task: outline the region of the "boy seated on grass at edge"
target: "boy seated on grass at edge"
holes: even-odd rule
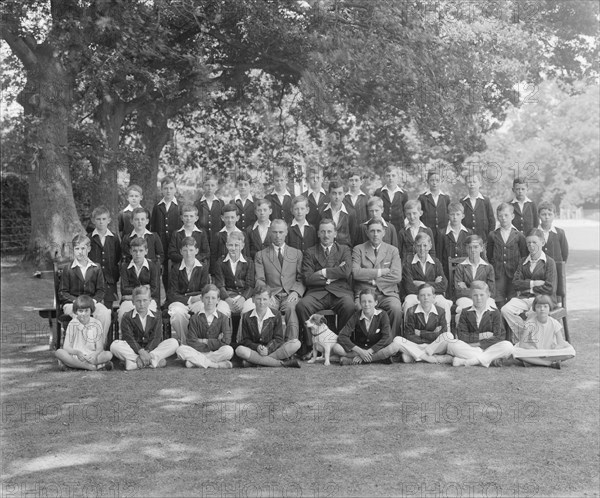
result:
[[[553,305],[552,299],[546,294],[535,297],[532,308],[536,313],[524,323],[524,331],[518,344],[514,347],[513,357],[521,361],[524,367],[532,365],[550,367],[561,370],[561,362],[575,357],[575,349],[563,338],[563,329],[560,323],[549,315]]]
[[[63,343],[63,347],[55,352],[59,367],[62,371],[68,368],[87,370],[112,370],[113,366],[111,360],[113,355],[108,351],[104,351],[104,337],[102,325],[99,321],[91,316],[95,309],[94,301],[90,296],[80,295],[73,301],[73,312],[75,316],[68,325]]]
[[[384,310],[376,308],[377,304],[375,290],[367,288],[360,291],[359,296],[359,301],[361,309],[355,312],[340,332],[338,338],[338,343],[333,346],[331,353],[340,357],[340,365],[355,365],[364,363],[381,362],[398,353],[398,346],[392,340],[392,336],[389,317]]]
[[[285,342],[281,314],[278,310],[274,315],[269,306],[271,291],[266,285],[258,284],[255,290],[253,299],[256,309],[243,314],[240,322],[240,330],[238,338],[239,344],[235,351],[237,356],[242,359],[244,367],[260,366],[275,367],[300,368],[298,360],[291,358],[301,346],[299,339],[292,339]]]
[[[176,351],[178,358],[184,361],[187,368],[219,368],[228,369],[233,367],[230,361],[233,356],[235,350],[230,346],[232,334],[230,322],[227,316],[217,310],[217,305],[219,301],[219,290],[215,285],[209,284],[203,288],[202,297],[204,307],[203,311],[193,315],[189,323],[187,334],[187,345],[180,345]]]
[[[405,320],[404,337],[400,336],[395,337],[394,341],[402,355],[403,363],[410,363],[422,361],[435,364],[452,363],[452,357],[446,354],[448,343],[455,338],[448,330],[445,312],[443,308],[435,304],[435,290],[433,285],[425,282],[418,287],[418,303],[409,309]]]
[[[464,309],[457,327],[457,340],[449,342],[447,348],[447,353],[454,357],[452,366],[469,366],[480,365],[485,367],[494,366],[502,367],[503,360],[510,357],[514,348],[511,342],[504,339],[505,333],[500,312],[489,305],[490,294],[487,283],[476,280],[471,283],[471,299],[473,303],[472,308]]]
[[[125,362],[125,370],[142,369],[148,367],[155,369],[165,367],[167,358],[176,352],[178,345],[177,339],[171,338],[163,340],[162,320],[160,315],[156,316],[149,308],[151,300],[150,288],[146,285],[135,288],[132,293],[133,302],[135,309],[125,314],[121,324],[122,340],[117,340],[112,343],[110,349],[114,356]]]

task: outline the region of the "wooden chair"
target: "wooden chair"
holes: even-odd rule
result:
[[[551,311],[550,316],[553,318],[562,322],[566,341],[570,342],[567,318],[567,312],[566,299],[567,295],[566,282],[566,263],[561,261],[556,261],[557,279],[556,298],[557,296],[557,307]]]
[[[317,314],[323,315],[326,319],[328,324],[328,327],[336,333],[336,334],[339,333],[337,326],[337,315],[334,311],[330,309],[325,309],[327,310],[322,310],[317,312]]]

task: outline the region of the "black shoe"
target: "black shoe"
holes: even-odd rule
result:
[[[556,361],[551,363],[551,368],[557,369],[560,370],[561,368],[561,363],[560,361]]]
[[[303,361],[307,361],[311,359],[312,359],[313,355],[312,350],[308,352],[299,356],[299,359]]]
[[[242,367],[245,368],[256,368],[257,366],[256,364],[249,362],[246,360],[242,360]]]
[[[113,370],[113,366],[114,368],[112,361],[108,361],[100,368],[97,370],[104,371],[109,371]]]
[[[498,358],[500,359],[496,359],[491,362],[490,366],[495,367],[500,367],[500,368],[504,366],[504,359],[502,358]]]
[[[298,360],[294,359],[295,358],[292,358],[282,361],[282,366],[288,368],[301,368],[300,364],[299,364]]]

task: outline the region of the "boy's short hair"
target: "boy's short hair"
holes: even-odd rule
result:
[[[132,191],[134,191],[140,194],[141,195],[143,195],[143,191],[141,187],[139,185],[135,184],[131,184],[127,187],[126,192],[128,194]]]
[[[73,303],[73,313],[75,313],[79,310],[90,309],[92,315],[95,311],[95,306],[93,298],[91,296],[82,294],[82,295],[77,296]]]
[[[300,203],[305,203],[308,207],[308,200],[305,196],[301,195],[298,195],[292,199],[292,207]]]
[[[479,179],[480,183],[482,182],[482,175],[478,172],[474,170],[470,170],[465,176],[465,181],[467,181],[471,178],[475,178]]]
[[[197,215],[198,215],[198,207],[191,203],[187,203],[183,205],[181,209],[181,214],[183,215],[184,213],[193,212]]]
[[[239,215],[239,211],[237,205],[233,203],[229,203],[225,205],[224,205],[222,209],[222,215],[223,215],[229,212],[235,212],[236,215]]]
[[[110,211],[106,206],[102,205],[101,205],[95,208],[92,212],[92,219],[94,219],[98,216],[105,214],[107,214],[110,218]]]
[[[197,243],[195,238],[193,237],[184,237],[181,243],[181,248],[188,246],[191,246],[197,248]]]
[[[255,206],[256,208],[262,205],[266,205],[268,208],[272,208],[272,204],[271,203],[268,199],[264,198],[263,198],[255,201]]]
[[[267,292],[270,298],[272,295],[272,289],[267,285],[263,283],[259,283],[255,286],[254,295],[256,295],[261,294]]]
[[[328,224],[332,225],[335,231],[337,231],[336,229],[336,225],[333,219],[329,218],[323,218],[319,223],[319,230],[322,225],[328,225]]]
[[[417,289],[417,297],[420,293],[420,291],[426,288],[431,288],[432,290],[432,292],[435,296],[435,290],[432,284],[428,283],[424,283],[420,285],[419,285]]]
[[[132,210],[132,218],[141,213],[145,214],[148,219],[149,219],[149,214],[147,210],[143,207],[139,206],[141,207],[137,207]]]
[[[466,237],[465,241],[465,245],[469,245],[476,242],[477,243],[481,246],[483,247],[483,238],[476,234],[473,234]]]
[[[131,241],[130,246],[130,248],[144,246],[147,250],[148,246],[147,241],[145,237],[136,237]]]
[[[86,234],[84,234],[78,233],[80,234],[76,234],[72,240],[72,243],[73,247],[74,247],[81,244],[85,244],[91,247],[91,245],[90,240]]]
[[[371,225],[377,224],[381,225],[382,229],[386,228],[385,227],[384,223],[383,218],[371,218],[371,219],[366,222],[367,232]]]
[[[515,177],[515,179],[513,181],[513,189],[516,185],[521,184],[528,186],[528,182],[526,178],[522,177]]]
[[[512,215],[514,212],[514,207],[511,203],[502,202],[497,206],[496,211],[497,214],[505,210],[509,211]]]
[[[390,165],[385,166],[384,170],[383,171],[384,173],[393,172],[397,174],[398,172],[398,168],[394,165],[388,164]]]
[[[320,168],[313,166],[311,166],[307,171],[307,176],[309,175],[316,174],[320,176],[320,177],[322,176],[322,172]]]
[[[426,180],[429,181],[429,180],[432,176],[436,175],[441,177],[440,173],[438,170],[434,169],[430,170],[429,170],[426,177]]]
[[[217,286],[213,284],[208,284],[204,286],[201,291],[202,296],[206,295],[209,292],[213,291],[217,292],[217,295],[221,294]]]
[[[210,174],[206,176],[205,176],[202,181],[202,184],[204,184],[208,181],[214,181],[218,184],[217,185],[219,184],[219,180],[217,176]]]
[[[424,240],[432,244],[432,242],[431,238],[428,233],[424,232],[419,232],[415,238],[414,243],[415,245],[423,241]]]
[[[486,282],[479,280],[473,280],[470,285],[470,290],[483,290],[487,292],[489,295],[489,287]]]
[[[275,168],[273,171],[273,178],[281,177],[287,179],[288,176],[286,171],[282,168]]]
[[[136,296],[144,294],[151,296],[151,290],[149,285],[142,285],[135,287],[132,292],[132,300],[135,300]]]
[[[369,208],[373,206],[373,205],[377,205],[383,208],[383,201],[380,197],[376,196],[371,196],[373,197],[370,197],[367,203],[367,207]]]
[[[362,171],[357,168],[351,169],[347,176],[347,179],[349,179],[355,176],[357,176],[362,180],[364,180],[364,175],[363,171]]]
[[[330,181],[328,187],[328,193],[332,193],[330,192],[334,189],[340,188],[344,188],[342,181],[336,178]]]
[[[161,184],[161,188],[168,184],[174,184],[176,187],[176,182],[174,178],[174,177],[167,175],[168,176],[163,177],[160,183]]]
[[[405,212],[410,209],[416,209],[420,212],[422,213],[422,209],[421,206],[420,201],[414,199],[406,202],[404,206],[404,210]]]
[[[248,173],[240,173],[237,177],[236,182],[238,185],[240,181],[245,181],[251,184],[252,184],[253,179],[252,178]]]
[[[373,296],[374,300],[377,301],[377,298],[376,293],[374,288],[363,288],[359,293],[359,303],[363,295],[369,295]]]
[[[551,310],[554,306],[554,303],[552,299],[549,295],[543,294],[535,297],[533,302],[532,305],[532,310],[536,312],[536,306],[540,304],[548,304]]]
[[[459,212],[464,213],[464,207],[462,203],[458,202],[451,202],[448,206],[448,213],[450,213]]]
[[[228,234],[227,239],[227,243],[231,242],[238,241],[242,243],[242,245],[244,244],[245,240],[245,236],[243,232],[239,231],[232,231],[234,232]]]
[[[543,210],[549,210],[555,214],[556,214],[556,209],[554,204],[548,201],[542,201],[538,206],[538,214]]]
[[[537,237],[541,240],[543,241],[545,240],[543,232],[540,229],[536,228],[532,228],[526,235],[527,237],[531,237],[533,236]]]

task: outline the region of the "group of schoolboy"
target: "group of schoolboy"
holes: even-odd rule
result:
[[[501,366],[507,359],[523,366],[538,365],[560,368],[561,362],[576,353],[564,339],[561,324],[548,315],[555,305],[557,273],[555,261],[567,262],[568,246],[564,231],[553,225],[555,210],[551,203],[534,204],[527,196],[527,182],[517,177],[513,184],[514,199],[493,210],[489,198],[480,193],[481,176],[473,172],[466,179],[468,194],[456,203],[440,190],[441,176],[434,170],[427,175],[428,190],[412,201],[399,185],[397,169],[390,167],[385,171],[384,184],[372,197],[362,191],[362,174],[353,171],[345,184],[332,179],[324,192],[320,170],[310,170],[307,176],[308,190],[295,198],[287,191],[287,175],[281,170],[274,172],[274,189],[261,200],[251,196],[252,177],[241,175],[237,180],[238,195],[228,204],[216,196],[219,181],[211,176],[203,182],[203,196],[194,204],[178,205],[175,180],[166,176],[161,182],[162,198],[149,213],[141,206],[142,188],[132,184],[127,191],[128,206],[118,215],[118,235],[109,231],[110,213],[104,206],[93,210],[94,231],[88,236],[79,234],[73,239],[74,261],[63,270],[58,296],[65,313],[72,316],[61,348],[56,353],[61,369],[110,370],[113,355],[123,361],[126,370],[165,367],[167,358],[175,354],[188,368],[232,368],[234,355],[241,366],[299,367],[298,359],[311,360],[313,336],[306,324],[314,313],[331,308],[337,316],[338,337],[331,350],[342,365],[392,361],[446,363],[456,366]],[[117,299],[120,336],[106,349],[112,308]],[[165,309],[171,325],[171,338],[164,338],[161,308],[161,275],[166,294]],[[464,258],[450,273],[449,258]],[[232,318],[239,318],[238,334],[232,333]],[[510,340],[505,339],[504,321],[511,329]],[[451,328],[451,310],[456,316]]]

